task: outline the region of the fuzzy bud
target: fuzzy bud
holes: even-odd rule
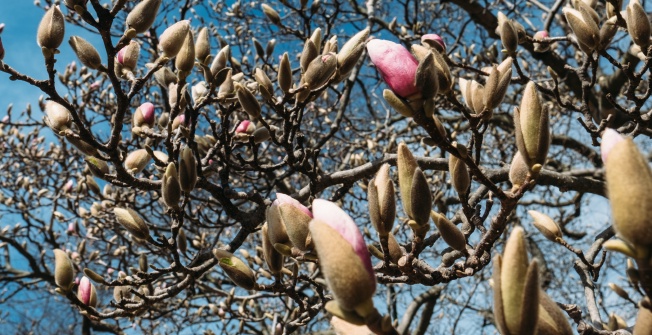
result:
[[[465,163],[461,160],[455,156],[451,155],[449,159],[449,172],[451,176],[451,181],[453,186],[457,192],[461,195],[467,194],[470,186],[471,181],[469,173]]]
[[[260,93],[266,101],[272,101],[274,93],[274,89],[273,85],[271,81],[264,71],[257,67],[254,71],[254,78],[258,84],[258,88]]]
[[[337,70],[337,56],[332,53],[328,53],[328,54],[317,57],[309,64],[304,76],[303,79],[309,90],[314,90],[319,88],[328,83],[329,80]]]
[[[279,13],[274,9],[270,6],[266,4],[261,4],[261,8],[266,16],[272,23],[276,25],[280,25],[281,23],[281,19]]]
[[[54,53],[53,50],[58,48],[61,44],[63,40],[65,32],[64,21],[64,17],[58,6],[52,6],[44,15],[39,25],[37,33],[37,44],[44,50],[44,54],[47,58]]]
[[[380,236],[386,236],[391,232],[396,215],[396,205],[394,185],[389,172],[390,168],[388,164],[384,164],[378,171],[375,178],[370,181],[368,188],[368,199],[370,218],[372,223],[378,232]]]
[[[517,48],[519,42],[517,32],[512,23],[502,12],[498,12],[498,20],[499,24],[498,29],[502,44],[508,55],[514,55]]]
[[[251,270],[247,264],[229,252],[219,249],[213,249],[214,257],[218,260],[218,264],[224,271],[227,276],[238,286],[248,290],[252,290],[256,287],[255,277],[255,273]]]
[[[282,56],[278,69],[278,75],[277,77],[278,83],[281,88],[285,93],[289,92],[292,87],[293,80],[292,76],[292,72],[288,54],[286,51]]]
[[[254,131],[252,135],[254,139],[254,144],[259,144],[268,140],[271,136],[270,132],[267,128],[263,127],[260,127]]]
[[[399,187],[403,206],[406,214],[410,217],[412,217],[411,204],[411,193],[414,174],[418,165],[414,157],[405,143],[401,142],[398,147],[397,154],[397,163],[399,182]]]
[[[80,60],[82,64],[92,69],[98,69],[102,65],[100,56],[94,46],[82,38],[78,36],[73,36],[69,39],[69,43],[72,48],[77,56]]]
[[[93,175],[102,178],[107,174],[111,173],[110,172],[108,164],[104,161],[92,156],[87,156],[86,155],[85,160],[90,171]]]
[[[126,158],[124,162],[125,169],[129,172],[133,174],[139,173],[139,172],[143,171],[149,162],[151,158],[146,149],[139,149],[130,153]]]
[[[503,99],[511,82],[512,68],[512,58],[509,57],[503,61],[500,66],[494,66],[488,78],[484,88],[483,103],[485,109],[491,110],[499,106]]]
[[[137,5],[132,10],[127,17],[126,22],[128,29],[133,29],[137,33],[144,33],[151,27],[155,20],[158,13],[159,8],[161,4],[162,0],[143,0]]]
[[[181,188],[179,182],[176,166],[174,163],[170,162],[167,167],[162,181],[162,187],[161,191],[164,202],[168,207],[176,208],[180,199],[181,195]]]
[[[261,108],[260,104],[253,93],[243,85],[239,83],[235,83],[235,88],[238,100],[244,111],[248,114],[250,118],[254,120],[260,117],[261,112]]]
[[[175,65],[180,74],[179,77],[186,76],[181,74],[182,73],[187,74],[193,69],[194,65],[195,55],[195,51],[194,38],[192,32],[188,30],[182,46],[176,56]]]
[[[533,172],[537,172],[535,165],[542,166],[545,162],[550,142],[550,134],[548,110],[543,107],[536,89],[534,83],[530,81],[527,85],[519,108],[515,109],[514,116],[516,143],[524,161]]]
[[[267,210],[268,236],[273,246],[280,252],[284,254],[287,250],[284,246],[293,246],[302,251],[308,251],[313,248],[312,239],[309,233],[308,224],[313,217],[309,209],[296,200],[289,196],[281,193],[277,193],[277,198]]]
[[[337,61],[339,78],[343,78],[350,73],[359,59],[365,47],[365,41],[369,38],[370,29],[366,28],[355,35],[344,44],[337,55]]]
[[[209,32],[208,28],[202,27],[199,31],[197,36],[197,40],[195,44],[195,55],[199,62],[203,64],[207,64],[209,55],[210,57],[211,46]]]
[[[268,231],[268,223],[265,223],[262,227],[260,232],[261,236],[262,243],[263,253],[264,258],[268,266],[270,271],[274,274],[279,274],[283,266],[283,258],[284,256],[277,251],[272,244],[269,238]]]
[[[197,166],[195,158],[191,149],[187,145],[181,152],[180,158],[179,177],[179,182],[182,190],[189,193],[193,190],[196,184],[197,180]]]
[[[398,96],[390,89],[384,89],[383,92],[383,97],[391,107],[395,110],[400,114],[406,117],[414,117],[414,111],[408,102],[402,98]]]
[[[551,241],[556,242],[561,241],[562,237],[561,229],[557,223],[548,216],[538,211],[531,210],[527,212],[534,219],[533,224],[547,239]]]
[[[48,101],[45,106],[45,115],[46,113],[45,121],[48,126],[58,135],[59,133],[64,131],[70,127],[72,123],[72,118],[67,108],[60,104],[53,101]]]
[[[117,53],[116,57],[117,63],[119,63],[123,68],[132,72],[136,69],[140,51],[140,44],[132,40],[128,45],[124,47]]]
[[[540,53],[546,52],[551,49],[550,48],[550,43],[539,43],[535,42],[534,45],[534,51]],[[544,30],[542,30],[536,32],[533,37],[535,41],[538,40],[543,40],[548,38],[549,36],[548,32]]]
[[[141,216],[135,211],[129,208],[119,208],[114,208],[114,213],[119,224],[121,225],[130,233],[135,237],[139,239],[147,239],[149,236],[149,230],[147,225]]]
[[[150,128],[154,128],[155,118],[155,108],[153,104],[149,102],[146,102],[139,106],[135,112],[133,118],[132,122],[134,127],[141,127],[145,126]]]
[[[644,9],[641,5],[638,0],[630,0],[630,1],[626,9],[627,13],[627,30],[633,41],[643,49],[649,45],[651,26],[647,15]]]
[[[182,20],[172,25],[165,30],[161,35],[159,41],[159,48],[163,51],[163,55],[171,58],[176,56],[184,45],[190,29],[190,20]],[[194,53],[194,47],[193,50]]]
[[[588,9],[594,12],[590,7],[580,5],[579,10],[568,7],[564,7],[562,10],[573,32],[576,36],[581,50],[587,53],[591,53],[599,46],[599,29],[597,23],[593,20],[592,15]],[[582,3],[580,1],[576,3]]]
[[[434,54],[430,51],[427,56],[420,60],[416,73],[414,81],[415,85],[420,91],[421,94],[424,99],[429,99],[434,97],[437,93],[439,84],[438,79],[436,66],[434,60]]]
[[[56,285],[60,288],[65,291],[69,291],[74,283],[74,270],[72,262],[66,252],[62,250],[58,249],[54,249],[55,263],[55,272],[54,276]]]
[[[256,128],[254,124],[251,121],[247,120],[243,120],[237,127],[235,131],[237,135],[238,134],[245,134],[250,135],[254,132]]]
[[[454,249],[460,251],[466,251],[466,240],[464,234],[450,221],[443,215],[438,213],[434,211],[431,211],[430,216],[431,218],[445,242]]]

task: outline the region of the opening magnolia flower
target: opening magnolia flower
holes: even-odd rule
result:
[[[415,85],[415,77],[418,66],[418,62],[415,58],[404,46],[387,40],[373,39],[367,43],[367,51],[372,62],[378,69],[383,79],[391,89],[394,92],[401,97],[406,98],[419,92],[418,88]]]

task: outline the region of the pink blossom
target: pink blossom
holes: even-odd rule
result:
[[[91,299],[92,291],[92,284],[89,279],[88,277],[84,276],[81,280],[79,284],[78,291],[78,297],[83,304],[88,305],[89,305]]]
[[[445,43],[442,37],[436,34],[426,34],[421,37],[421,40],[422,44],[427,44],[435,48],[440,52],[445,52],[446,48],[446,47]]]
[[[315,219],[325,223],[339,233],[341,237],[349,243],[352,247],[357,256],[358,256],[368,272],[371,278],[375,278],[374,272],[372,266],[369,253],[363,237],[352,218],[347,214],[337,205],[329,201],[321,199],[314,199],[312,208]]]
[[[281,193],[276,193],[276,195],[277,199],[273,202],[272,206],[277,205],[275,206],[279,206],[283,204],[287,204],[292,206],[300,210],[312,218],[313,218],[313,214],[307,207],[303,205],[297,200],[288,195]]]
[[[616,144],[626,139],[618,133],[618,132],[611,128],[607,128],[602,136],[601,149],[601,156],[604,163],[606,163],[609,153]]]
[[[101,87],[101,83],[98,81],[93,82],[89,87],[89,90],[92,91],[94,91],[100,88]]]
[[[77,233],[77,227],[76,223],[72,222],[70,222],[67,229],[66,233],[69,235],[73,235]]]
[[[144,102],[140,107],[143,120],[146,124],[153,125],[155,121],[155,109],[153,104],[149,102]]]
[[[550,37],[549,36],[549,33],[547,31],[543,30],[535,33],[533,37],[535,38],[533,39],[539,39],[539,40]]]
[[[367,43],[367,48],[371,61],[378,69],[383,79],[392,90],[401,97],[406,98],[417,93],[418,90],[414,83],[418,62],[406,48],[399,44],[385,40],[373,39]]]
[[[74,183],[75,182],[71,179],[67,181],[63,188],[63,191],[67,193],[70,193],[73,189]]]
[[[118,62],[122,65],[124,65],[125,56],[128,46],[125,46],[118,52],[116,57],[117,57]]]
[[[238,126],[236,129],[236,133],[244,133],[251,134],[255,130],[251,121],[247,120],[243,120]]]

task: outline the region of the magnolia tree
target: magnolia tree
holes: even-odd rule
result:
[[[39,26],[5,27],[4,41],[12,40],[12,32],[33,30],[43,58],[41,76],[32,77],[8,63],[0,63],[4,78],[42,90],[37,110],[8,111],[0,129],[1,300],[7,327],[16,332],[201,333],[288,334],[292,333],[387,334],[461,333],[466,334],[652,334],[652,175],[645,152],[650,135],[651,27],[645,8],[638,1],[596,0],[509,2],[446,1],[280,1],[276,3],[145,0],[45,0],[35,6],[44,12]],[[0,55],[32,51],[5,49],[0,46]],[[76,59],[64,59],[62,50],[73,51]],[[82,36],[69,35],[75,25]],[[604,209],[608,197],[612,214]]]

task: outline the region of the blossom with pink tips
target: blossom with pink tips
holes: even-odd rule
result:
[[[88,277],[84,276],[79,283],[77,295],[78,299],[85,305],[93,307],[97,304],[97,299],[95,289]]]
[[[283,204],[287,204],[292,206],[298,209],[312,218],[314,217],[312,212],[305,206],[302,204],[297,200],[288,195],[281,193],[276,193],[277,198],[278,199],[274,200],[273,205],[279,206]]]
[[[607,128],[604,132],[602,136],[601,149],[601,156],[604,163],[606,163],[609,154],[612,148],[618,143],[626,139],[613,129]]]
[[[378,69],[384,80],[394,93],[404,98],[407,98],[419,92],[418,88],[415,85],[415,78],[418,62],[412,54],[402,45],[387,40],[373,39],[367,43],[367,51],[372,62]]]
[[[148,124],[153,125],[155,121],[155,108],[153,104],[149,102],[144,102],[140,107],[144,123]]]
[[[442,37],[436,34],[426,34],[421,37],[421,41],[423,45],[424,44],[434,48],[441,53],[446,51],[446,46],[444,41]]]
[[[252,134],[255,129],[254,125],[251,121],[247,120],[243,120],[238,126],[235,131],[238,135],[243,133],[248,134]]]

